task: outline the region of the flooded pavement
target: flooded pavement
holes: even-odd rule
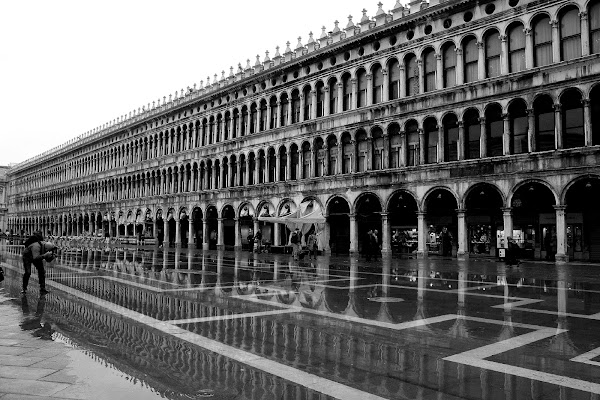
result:
[[[294,261],[287,255],[177,250],[123,250],[63,249],[47,269],[47,285],[52,292],[40,298],[34,273],[26,297],[21,297],[20,248],[3,247],[1,261],[7,278],[0,286],[0,399],[24,393],[5,367],[28,357],[36,362],[22,364],[23,371],[47,368],[64,378],[49,381],[68,386],[43,395],[53,398],[288,399],[600,399],[600,265],[533,263],[511,268],[493,260],[401,259],[366,262],[353,257],[339,258],[319,257],[317,261]],[[61,360],[35,359],[35,352],[22,352],[24,344],[50,344],[49,354],[57,351]]]

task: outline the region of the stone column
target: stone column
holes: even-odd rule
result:
[[[509,208],[504,208],[502,209],[503,213],[504,233],[504,247],[508,249],[508,244],[506,241],[507,237],[512,237],[513,231],[513,227],[512,210],[509,206]]]
[[[535,124],[535,116],[534,109],[532,108],[526,110],[528,119],[528,150],[530,153],[536,151],[536,147]]]
[[[280,244],[280,234],[281,224],[279,223],[275,223],[274,226],[274,243],[272,243],[276,246],[279,246]]]
[[[556,221],[557,243],[557,252],[554,259],[558,262],[566,262],[569,260],[569,256],[566,253],[567,246],[566,239],[566,214],[565,216],[566,205],[559,205],[554,207],[556,211]]]
[[[425,137],[424,130],[420,128],[418,129],[419,139],[419,159],[418,164],[420,165],[425,164],[426,156]]]
[[[555,149],[559,150],[563,148],[563,136],[562,121],[561,104],[559,103],[554,104],[555,118]]]
[[[482,42],[477,42],[478,54],[478,79],[483,81],[486,77],[486,68],[485,50],[484,43]]]
[[[219,250],[223,249],[224,244],[223,235],[223,229],[224,225],[223,222],[223,218],[217,218],[218,225],[217,234],[217,247]]]
[[[303,93],[302,93],[299,95],[300,99],[300,112],[299,121],[297,122],[301,122],[305,121],[305,104],[306,102],[305,97]]]
[[[402,131],[399,132],[400,136],[400,140],[401,142],[400,144],[401,148],[400,161],[400,165],[401,167],[405,167],[407,165],[408,161],[408,143],[407,136],[406,132]]]
[[[391,238],[390,232],[390,228],[388,214],[386,213],[381,213],[382,223],[382,246],[381,250],[383,255],[384,254],[391,253],[390,236]]]
[[[241,249],[242,247],[242,239],[241,235],[240,230],[239,218],[234,218],[234,222],[235,240],[235,249]]]
[[[580,27],[581,25],[581,47],[582,45],[581,52],[582,56],[586,56],[589,55],[590,46],[589,43],[589,37],[590,33],[588,25],[588,15],[587,11],[583,11],[579,13],[581,22]]]
[[[440,124],[438,126],[438,136],[437,157],[437,162],[439,163],[444,162],[444,153],[445,143],[444,132],[444,128],[440,120]]]
[[[425,258],[427,255],[427,241],[428,231],[426,221],[426,212],[417,212],[417,220],[418,239],[417,258]]]
[[[330,114],[330,102],[331,98],[329,88],[329,86],[324,86],[324,99],[323,112],[323,116],[329,116]]]
[[[534,65],[534,47],[532,30],[528,28],[524,28],[525,38],[525,65],[526,69],[531,69]]]
[[[382,169],[388,169],[390,168],[389,159],[390,149],[389,136],[387,132],[383,134],[383,147],[381,156],[382,158]],[[342,146],[338,146],[339,149]],[[338,165],[341,161],[341,159],[338,163]],[[338,155],[338,159],[340,158]]]
[[[290,148],[289,146],[286,150],[287,157],[286,162],[286,173],[285,180],[291,180],[292,176],[292,157]]]
[[[169,245],[169,227],[168,220],[169,219],[165,218],[163,220],[163,227],[164,237],[163,241],[165,245],[164,246],[164,247],[168,247]],[[126,230],[126,236],[127,234],[127,228]]]
[[[369,106],[373,104],[373,98],[372,77],[373,79],[372,74],[366,74],[366,97],[365,106]]]
[[[288,126],[292,124],[292,114],[293,112],[292,101],[291,97],[288,97],[288,112],[286,124]]]
[[[510,126],[510,117],[508,113],[502,114],[503,120],[503,155],[510,155],[510,141],[511,137]]]
[[[206,215],[202,220],[202,250],[208,250],[209,245],[208,242],[208,222],[206,219]]]
[[[592,146],[593,144],[592,137],[591,114],[590,99],[584,99],[582,100],[584,115],[584,134],[585,146]],[[598,116],[595,117],[598,118]]]
[[[281,156],[279,152],[276,153],[275,177],[275,181],[278,182],[282,180],[281,177]]]
[[[194,242],[194,238],[195,232],[193,220],[192,221],[191,216],[189,216],[188,219],[188,248],[194,247],[193,246]]]
[[[352,92],[351,105],[350,110],[354,110],[358,108],[358,101],[357,84],[357,80],[354,78],[351,79]]]
[[[402,98],[406,97],[406,73],[404,65],[404,63],[400,63],[399,65],[399,69],[400,73],[399,76],[400,84],[399,97]]]
[[[365,169],[367,171],[373,170],[373,148],[372,137],[370,136],[368,137],[367,138],[367,165]]]
[[[244,176],[244,186],[249,186],[250,168],[250,160],[248,156],[246,156],[244,162],[245,162],[246,172]]]
[[[487,157],[488,144],[487,130],[486,119],[485,117],[481,117],[480,119],[479,117],[480,125],[480,158],[483,158]]]
[[[465,154],[465,144],[466,146],[465,140],[464,125],[463,121],[458,121],[458,152],[458,159],[460,160],[464,160]]]
[[[181,221],[178,217],[177,219],[175,219],[176,224],[176,228],[175,243],[176,247],[180,247],[181,245]]]
[[[457,47],[456,52],[457,57],[456,58],[456,85],[462,85],[464,82],[464,78],[463,57],[463,52],[462,48]]]
[[[425,93],[425,78],[424,67],[422,58],[418,58],[420,59],[417,59],[417,64],[419,76],[418,83],[419,81],[419,86],[418,90],[415,94]]]
[[[501,75],[505,75],[509,73],[509,68],[510,70],[509,63],[509,51],[507,37],[506,35],[500,35],[499,37],[501,41],[501,72],[500,70]]]
[[[316,152],[313,145],[313,147],[311,147],[310,155],[311,153],[310,166],[310,177],[312,178],[316,176]]]
[[[358,236],[357,227],[356,216],[355,214],[351,214],[349,215],[350,223],[350,254],[354,254],[358,253]]]
[[[436,55],[435,53],[436,65],[436,89],[441,89],[444,87],[443,80],[443,57],[441,53],[437,53]]]
[[[344,83],[340,82],[336,84],[337,96],[337,103],[336,112],[339,113],[343,112],[343,84]]]
[[[383,69],[382,72],[383,85],[382,98],[382,102],[386,102],[390,100],[389,95],[389,88],[388,71],[385,69]]]
[[[465,219],[466,210],[462,209],[457,209],[458,225],[458,245],[457,258],[462,259],[468,258],[468,251],[467,244],[468,242],[466,224],[466,217]]]
[[[259,222],[257,217],[254,217],[253,220],[253,231],[255,235],[258,230],[259,230]]]
[[[561,62],[560,61],[560,48],[559,25],[559,21],[557,20],[552,20],[550,22],[552,29],[552,45],[553,63]]]

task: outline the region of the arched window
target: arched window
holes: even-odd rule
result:
[[[428,92],[436,89],[436,60],[434,51],[430,48],[423,53],[423,57],[424,73],[425,77],[424,82],[424,92]]]
[[[591,108],[590,113],[592,116],[596,116],[600,115],[600,85],[596,85],[592,90],[590,94],[590,106]],[[600,145],[600,119],[596,118],[591,118],[592,134],[592,145]]]
[[[275,150],[271,147],[268,151],[268,156],[267,154],[268,162],[268,177],[267,181],[270,182],[275,182],[276,180],[276,159]]]
[[[480,157],[480,144],[481,128],[478,111],[474,109],[469,109],[465,114],[463,118],[466,139],[465,156],[466,159],[472,159]]]
[[[511,154],[519,154],[528,152],[528,124],[527,107],[524,101],[520,99],[518,99],[510,103],[508,110],[510,120],[511,140]]]
[[[298,123],[300,119],[300,97],[299,92],[296,88],[296,90],[292,91],[292,123]]]
[[[397,60],[393,59],[388,65],[389,77],[389,99],[391,100],[398,99],[400,94],[400,73],[399,64]]]
[[[324,103],[325,93],[324,84],[322,81],[318,81],[316,87],[316,97],[317,105],[316,103],[317,111],[317,117],[322,117],[324,114]]]
[[[372,93],[373,97],[372,101],[373,105],[381,102],[384,101],[383,96],[383,74],[381,66],[378,64],[373,67],[372,73]]]
[[[329,110],[329,114],[333,114],[337,112],[338,96],[337,80],[334,78],[329,81],[329,106],[328,104]]]
[[[444,87],[446,88],[451,87],[456,85],[456,47],[451,43],[444,46],[443,53],[443,73]]]
[[[343,156],[342,173],[346,174],[353,172],[352,163],[354,159],[354,146],[352,142],[350,134],[347,132],[342,133],[342,146]]]
[[[325,154],[325,150],[323,146],[323,141],[320,137],[315,140],[314,147],[316,160],[315,161],[315,177],[322,177],[324,174],[324,168],[326,160]]]
[[[426,146],[425,158],[424,163],[433,163],[437,162],[438,131],[437,122],[434,118],[427,118],[424,122],[425,148]]]
[[[358,93],[357,106],[358,108],[366,106],[367,94],[367,85],[366,72],[363,68],[357,72],[357,95]]]
[[[574,89],[570,89],[561,95],[560,99],[562,118],[563,144],[565,148],[583,147],[585,145],[584,128],[584,118],[582,100],[580,92]]]
[[[304,121],[309,120],[311,117],[311,111],[313,106],[312,101],[312,95],[310,86],[307,86],[303,88],[304,106],[303,115]]]
[[[373,145],[372,151],[373,155],[372,170],[378,170],[383,169],[383,154],[384,150],[383,145],[383,133],[380,127],[374,127],[371,133],[372,137],[372,147]]]
[[[273,129],[277,127],[277,121],[278,109],[277,98],[273,96],[270,100],[270,106],[269,125],[269,129]]]
[[[233,110],[233,117],[231,129],[232,134],[231,135],[232,138],[236,138],[239,134],[238,129],[238,124],[240,116],[239,114],[239,110],[237,108]]]
[[[357,148],[358,153],[357,156],[357,172],[363,172],[367,170],[367,157],[368,149],[367,134],[361,129],[357,134],[356,138]]]
[[[287,124],[288,119],[289,115],[289,101],[288,94],[284,92],[281,96],[280,101],[280,125],[282,126],[286,126]]]
[[[501,107],[497,104],[493,104],[488,106],[485,112],[487,141],[487,156],[493,157],[503,155],[503,139],[504,125]]]
[[[548,65],[552,63],[552,33],[551,31],[550,18],[545,15],[536,19],[533,24],[534,46],[534,63],[536,67]]]
[[[486,77],[491,78],[496,77],[500,75],[500,65],[501,43],[498,31],[492,30],[486,34],[485,39],[485,57]]]
[[[256,103],[252,103],[250,110],[250,134],[256,133],[257,123],[257,107]]]
[[[537,98],[534,102],[535,125],[536,143],[537,151],[555,150],[555,120],[553,103],[551,97],[544,95]]]
[[[510,72],[518,72],[525,69],[525,35],[523,25],[519,24],[514,24],[509,28],[508,33],[509,59],[509,68]]]
[[[458,161],[458,143],[459,133],[458,120],[455,114],[449,114],[444,117],[442,122],[444,130],[444,161]]]
[[[581,26],[578,8],[571,8],[567,11],[561,13],[560,20],[561,61],[566,61],[581,57]]]
[[[390,144],[390,155],[389,159],[391,168],[399,168],[401,165],[401,143],[400,128],[398,124],[394,123],[388,129],[388,133]]]
[[[406,83],[406,95],[411,96],[419,93],[419,74],[416,57],[414,54],[409,54],[405,59]]]
[[[306,142],[302,145],[303,164],[302,167],[302,177],[300,177],[305,179],[310,177],[311,154],[311,152],[310,145]]]
[[[407,140],[407,166],[414,166],[419,164],[419,138],[418,125],[415,120],[411,120],[406,123],[405,129]]]
[[[241,136],[245,136],[248,133],[247,128],[248,123],[249,119],[248,107],[244,106],[242,109],[242,113],[241,132]],[[204,135],[203,138],[203,144],[205,144],[204,139]]]
[[[590,37],[590,49],[592,54],[596,54],[600,53],[600,1],[596,1],[591,3],[588,14],[589,21]]]
[[[466,83],[473,82],[478,80],[478,54],[477,43],[475,37],[470,37],[463,41],[463,47],[464,77],[464,82]]]
[[[332,134],[328,139],[328,143],[327,147],[328,151],[328,175],[333,175],[337,174],[338,162],[338,145],[337,138]]]
[[[299,168],[299,153],[298,148],[296,144],[292,144],[290,148],[291,164],[291,174],[290,179],[294,180],[298,180],[300,171]]]
[[[351,109],[352,105],[352,82],[351,78],[349,74],[344,74],[342,78],[343,94],[343,111],[347,111]]]

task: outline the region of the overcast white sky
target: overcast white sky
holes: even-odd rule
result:
[[[299,35],[305,45],[311,30],[318,39],[323,25],[330,31],[338,19],[340,28],[345,28],[350,14],[356,24],[360,20],[363,7],[372,18],[377,10],[377,0],[310,0],[294,1],[260,0],[247,1],[139,0],[7,0],[0,3],[0,165],[21,162],[146,104],[211,77],[225,70],[228,76],[230,66],[245,65],[249,57],[253,66],[258,53],[263,60],[267,49],[274,56],[276,46],[280,46],[282,54],[288,40],[294,49]],[[394,7],[396,0],[384,0],[383,8],[386,12]]]

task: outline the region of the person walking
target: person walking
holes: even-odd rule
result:
[[[262,251],[262,234],[260,229],[259,228],[256,232],[254,239],[254,240],[256,247],[256,251],[257,253],[261,253]]]
[[[52,251],[47,251],[54,247],[53,245],[47,246],[43,241],[43,236],[41,231],[36,231],[25,243],[25,247],[22,258],[25,272],[23,277],[21,294],[26,294],[31,273],[31,266],[34,265],[37,269],[40,288],[40,295],[44,295],[48,293],[45,286],[45,270],[43,260],[52,261],[54,256]]]
[[[299,260],[300,253],[301,247],[301,234],[298,227],[293,231],[291,235],[290,241],[292,245],[292,255],[294,260]]]
[[[362,244],[362,250],[363,254],[365,257],[366,261],[370,261],[371,259],[372,252],[371,248],[372,236],[372,231],[370,228],[367,232]]]
[[[317,237],[314,231],[308,236],[307,242],[307,246],[309,254],[309,259],[313,258],[316,260],[318,248],[317,241]]]
[[[371,232],[371,234],[370,247],[372,256],[374,261],[378,261],[380,254],[380,247],[378,235],[378,231],[376,229]]]

